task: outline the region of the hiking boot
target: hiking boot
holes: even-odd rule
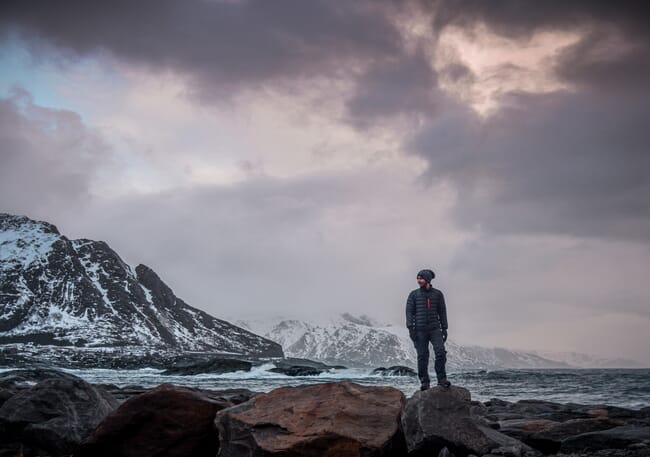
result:
[[[451,386],[451,385],[450,381],[445,378],[440,378],[442,379],[438,380],[438,385],[447,388]]]
[[[430,388],[430,384],[425,382],[426,383],[422,383],[420,389],[422,391],[426,390]]]

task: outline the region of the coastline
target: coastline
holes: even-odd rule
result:
[[[637,410],[650,405],[650,369],[516,369],[478,370],[450,371],[448,375],[452,383],[465,386],[472,392],[473,398],[483,401],[497,398],[509,401],[515,401],[533,398],[563,403],[572,402],[588,404],[606,404]],[[250,371],[237,371],[222,373],[206,373],[193,376],[163,375],[163,369],[145,368],[133,369],[57,368],[93,383],[107,383],[123,386],[136,384],[146,387],[153,387],[166,382],[184,386],[206,389],[248,388],[257,391],[266,392],[281,386],[348,380],[368,385],[386,385],[398,388],[408,397],[420,387],[416,377],[371,375],[373,369],[336,369],[309,376],[291,376],[267,371],[273,364],[254,366]],[[0,373],[10,370],[15,367],[1,367]]]

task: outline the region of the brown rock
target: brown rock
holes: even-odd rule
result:
[[[506,434],[505,430],[512,429],[517,429],[529,432],[533,432],[546,430],[555,425],[559,424],[558,422],[545,419],[510,419],[499,422],[501,432]]]
[[[343,381],[307,385],[282,387],[256,396],[247,402],[220,411],[215,418],[221,444],[219,456],[238,457],[268,456],[278,454],[284,457],[310,456],[317,457],[397,456],[406,454],[398,416],[405,402],[404,393],[393,387],[366,386],[350,381]]]
[[[522,418],[524,419],[513,419],[503,420],[498,422],[498,430],[502,433],[519,440],[537,449],[545,449],[547,445],[545,441],[538,443],[535,441],[530,442],[529,438],[533,435],[539,435],[539,432],[544,432],[562,423],[545,419]],[[556,446],[559,448],[559,441]],[[550,445],[555,446],[552,443]]]
[[[219,447],[218,435],[213,422],[216,412],[233,404],[213,393],[169,384],[163,384],[142,394],[131,397],[123,403],[111,414],[104,419],[93,433],[74,454],[75,457],[119,457],[175,456],[214,457]]]
[[[607,409],[590,409],[592,410],[587,410],[587,414],[591,416],[598,417],[608,417],[609,414]]]

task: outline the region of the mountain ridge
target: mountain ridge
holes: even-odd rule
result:
[[[26,216],[0,213],[0,343],[25,343],[91,347],[132,346],[182,350],[213,350],[252,355],[283,356],[281,345],[189,305],[175,295],[172,289],[148,266],[140,263],[133,269],[104,241],[96,241],[84,238],[72,240],[61,234],[55,225],[45,221],[35,221]]]

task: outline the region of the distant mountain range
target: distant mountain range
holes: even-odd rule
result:
[[[543,351],[539,349],[531,352],[533,352],[543,357],[564,362],[574,367],[587,368],[645,368],[645,366],[637,361],[631,359],[621,358],[607,358],[595,355],[575,352]]]
[[[233,315],[228,319],[241,326],[281,344],[286,356],[306,358],[333,364],[344,364],[349,366],[372,367],[402,364],[417,367],[416,351],[405,327],[381,323],[366,315],[354,316],[347,312],[323,322],[316,322],[287,318],[251,320],[238,319]],[[515,368],[560,368],[637,367],[642,365],[637,362],[628,360],[598,358],[584,354],[570,353],[543,353],[539,351],[524,351],[501,348],[489,348],[478,346],[459,345],[450,337],[446,343],[448,369],[492,369]],[[432,370],[434,357],[431,347],[430,366]]]
[[[141,263],[134,268],[127,264],[105,242],[86,239],[71,240],[60,234],[55,226],[47,222],[33,220],[25,216],[0,213],[0,344],[15,343],[87,347],[144,347],[156,349],[207,351],[264,356],[283,356],[282,347],[275,342],[190,306],[176,296],[151,268]]]

